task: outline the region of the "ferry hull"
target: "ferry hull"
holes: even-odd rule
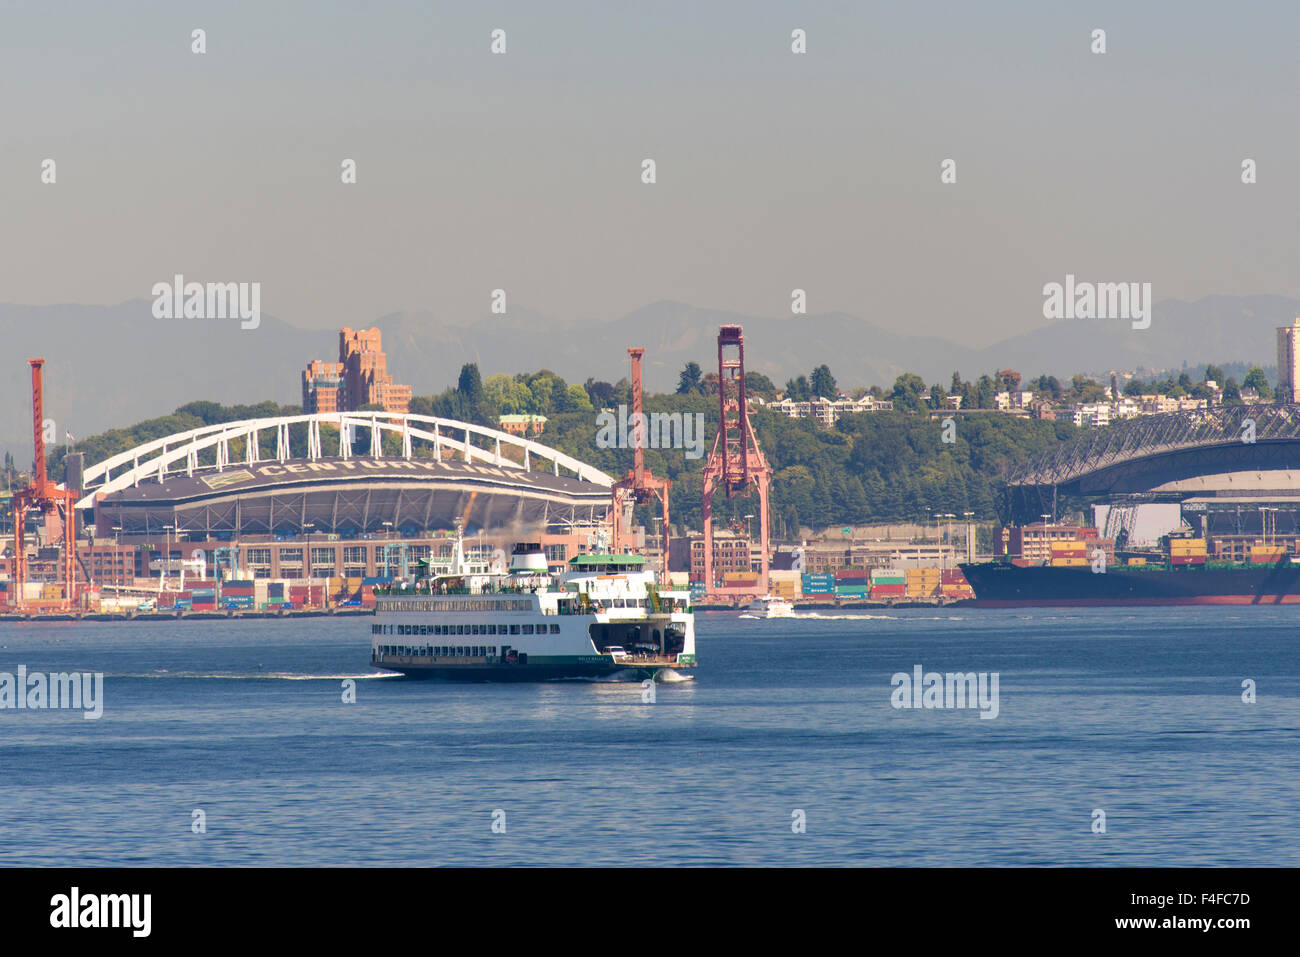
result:
[[[1088,568],[1019,567],[1001,563],[962,564],[962,570],[976,595],[972,605],[985,608],[1114,606],[1119,607],[1207,605],[1279,605],[1300,604],[1300,567],[1289,563],[1254,567],[1112,568],[1096,575]]]
[[[655,678],[664,670],[685,671],[695,667],[693,662],[675,661],[639,662],[575,661],[512,663],[482,663],[450,664],[441,662],[410,660],[400,662],[386,661],[372,661],[372,666],[398,672],[410,679],[476,682],[533,682],[572,679],[597,679],[617,676],[636,681]]]

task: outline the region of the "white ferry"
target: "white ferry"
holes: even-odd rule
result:
[[[788,617],[794,617],[794,607],[792,602],[772,595],[768,595],[753,600],[747,607],[746,611],[749,615],[769,618]]]
[[[516,545],[509,567],[472,567],[464,561],[462,544],[458,539],[451,567],[442,573],[376,592],[376,613],[371,626],[372,666],[415,677],[486,681],[539,680],[620,675],[635,681],[696,666],[693,613],[689,589],[657,588],[654,573],[639,555],[593,553],[574,557],[562,574],[552,575],[539,544]]]

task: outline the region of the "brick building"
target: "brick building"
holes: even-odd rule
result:
[[[412,390],[410,386],[395,384],[386,369],[386,357],[381,344],[381,330],[374,327],[364,330],[342,329],[339,334],[339,359],[336,363],[313,360],[302,374],[303,410],[308,413],[357,410],[367,405],[380,405],[386,412],[405,413],[409,411]]]

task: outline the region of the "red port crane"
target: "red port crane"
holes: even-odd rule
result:
[[[702,514],[704,561],[704,585],[708,596],[721,598],[713,578],[713,541],[712,510],[714,495],[719,488],[724,489],[728,498],[745,493],[751,483],[757,490],[760,502],[760,536],[762,553],[759,592],[765,595],[769,589],[769,489],[772,471],[761,450],[749,420],[745,379],[743,328],[739,325],[723,325],[718,334],[718,384],[720,408],[719,432],[704,469]],[[728,356],[728,351],[735,349],[734,358]]]
[[[633,410],[631,421],[633,432],[634,466],[623,479],[612,486],[612,547],[615,552],[621,552],[626,548],[631,529],[625,527],[632,505],[660,500],[662,514],[661,561],[660,576],[666,578],[669,534],[669,492],[672,486],[671,479],[657,477],[645,466],[644,459],[647,431],[647,421],[643,409],[643,397],[641,361],[646,349],[639,347],[631,347],[626,350],[631,358]]]
[[[37,509],[44,513],[47,543],[61,536],[62,595],[56,606],[63,610],[71,609],[75,595],[75,513],[76,491],[59,487],[47,477],[44,432],[42,369],[45,358],[32,358],[28,360],[31,369],[32,387],[34,455],[33,483],[14,492],[13,504],[14,532],[14,602],[21,611],[31,607],[24,594],[28,571],[25,547],[25,526],[28,513]]]

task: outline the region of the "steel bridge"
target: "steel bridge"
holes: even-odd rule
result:
[[[1004,490],[1004,516],[1018,521],[1054,511],[1056,495],[1165,498],[1174,501],[1194,494],[1227,495],[1300,492],[1300,405],[1256,405],[1157,414],[1127,419],[1084,434],[1020,465],[1009,475]]]

